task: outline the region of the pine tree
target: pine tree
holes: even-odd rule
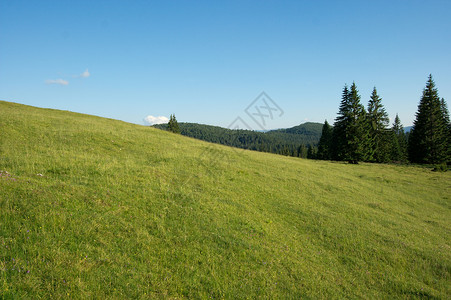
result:
[[[340,160],[345,160],[355,164],[359,161],[367,161],[372,159],[371,144],[371,140],[369,134],[369,125],[367,121],[366,112],[364,107],[360,102],[360,96],[354,82],[350,89],[344,88],[338,116],[334,125],[333,143],[334,145],[334,158]]]
[[[370,127],[370,137],[373,155],[373,160],[377,162],[385,162],[389,161],[390,157],[390,139],[391,135],[388,129],[389,120],[387,112],[382,104],[382,100],[377,93],[376,87],[374,86],[373,91],[368,104],[368,120]]]
[[[332,128],[327,121],[326,119],[325,122],[323,126],[322,131],[321,137],[319,141],[318,146],[317,158],[319,159],[328,160],[332,159],[332,134],[333,136]]]
[[[176,133],[180,133],[180,129],[177,121],[175,115],[171,114],[170,119],[168,123],[168,130],[171,132]]]
[[[407,160],[407,141],[403,126],[397,113],[392,128],[392,138],[391,159],[392,161],[403,162]]]
[[[408,151],[410,160],[415,163],[430,163],[437,164],[444,163],[450,160],[449,155],[449,129],[446,118],[449,114],[444,99],[443,101],[439,98],[437,89],[431,75],[430,74],[427,83],[422,95],[418,108],[414,125],[409,138],[409,144]]]

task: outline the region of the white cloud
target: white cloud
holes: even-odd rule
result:
[[[59,79],[49,79],[44,82],[47,84],[53,84],[64,85],[68,85],[69,83],[69,81],[61,78]],[[91,75],[88,69],[85,70],[85,71],[78,75],[67,75],[63,77],[65,77],[80,78],[87,78]]]
[[[50,79],[45,81],[46,84],[56,84],[63,85],[67,85],[70,83],[66,80],[62,79],[56,79],[54,80]]]
[[[79,77],[84,78],[86,78],[90,76],[90,73],[87,68],[83,73],[79,75]]]
[[[160,116],[156,117],[151,115],[148,115],[148,116],[144,118],[144,122],[149,125],[161,124],[168,123],[170,119],[164,116]]]

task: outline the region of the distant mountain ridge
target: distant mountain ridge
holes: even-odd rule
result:
[[[179,123],[181,134],[187,136],[206,141],[246,149],[293,156],[305,156],[307,152],[307,148],[317,146],[321,135],[323,124],[308,122],[290,128],[271,130],[265,132],[246,130],[234,130],[216,126],[193,123]],[[167,124],[161,124],[152,126],[161,129],[167,129]]]

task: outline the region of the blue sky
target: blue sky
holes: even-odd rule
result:
[[[283,111],[265,124],[267,128],[291,127],[307,121],[323,122],[326,118],[332,124],[337,112],[343,85],[355,81],[365,106],[375,85],[392,120],[397,112],[405,126],[411,125],[428,75],[432,73],[441,96],[449,103],[451,96],[451,22],[449,16],[451,1],[416,0],[380,1],[93,1],[39,1],[1,0],[0,5],[0,99],[29,105],[75,111],[142,124],[147,116],[168,116],[174,112],[179,122],[195,122],[228,127],[238,116],[253,129],[260,129],[244,111],[262,91],[266,92]]]

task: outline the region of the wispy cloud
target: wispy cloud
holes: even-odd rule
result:
[[[164,116],[160,116],[156,117],[151,115],[148,115],[148,116],[144,118],[144,122],[149,125],[161,124],[168,123],[170,119]]]
[[[44,82],[47,84],[51,84],[64,85],[68,85],[69,83],[69,81],[61,78],[57,79],[49,79]],[[91,75],[88,69],[85,70],[85,71],[80,74],[76,75],[72,75],[69,77],[75,78],[87,78]],[[70,76],[68,75],[67,75],[63,77],[68,77]]]
[[[88,69],[87,69],[77,77],[86,78],[90,76],[90,71],[89,73]]]
[[[62,79],[50,79],[45,81],[46,84],[54,84],[63,85],[67,85],[70,83],[66,80]]]

